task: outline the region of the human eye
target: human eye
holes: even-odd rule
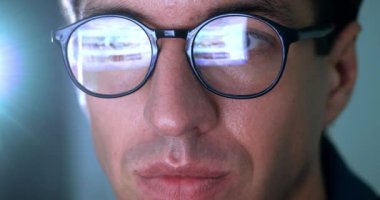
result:
[[[261,52],[265,51],[269,51],[276,47],[276,40],[274,36],[269,33],[257,30],[248,30],[246,34],[246,49],[249,51]]]

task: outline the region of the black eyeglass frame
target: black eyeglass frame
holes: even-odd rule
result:
[[[186,40],[186,45],[185,52],[193,73],[204,88],[217,95],[228,98],[237,99],[249,99],[259,97],[271,91],[279,82],[285,70],[289,48],[290,44],[301,40],[319,38],[324,37],[333,32],[335,26],[331,25],[320,25],[312,26],[300,29],[295,29],[284,26],[264,17],[248,13],[234,12],[236,13],[228,13],[215,16],[204,21],[193,29],[153,29],[133,18],[125,15],[111,14],[105,14],[93,16],[82,20],[62,28],[52,33],[52,42],[60,44],[66,69],[71,79],[78,88],[89,95],[100,98],[116,98],[125,96],[135,92],[144,86],[144,85],[153,73],[155,68],[160,49],[158,47],[157,40],[163,38],[181,38]],[[194,42],[197,35],[202,28],[214,20],[224,17],[249,17],[260,21],[270,26],[278,35],[282,45],[282,61],[280,70],[277,76],[268,87],[260,92],[248,95],[241,95],[229,94],[221,92],[209,85],[201,76],[199,70],[195,65],[193,53]],[[90,21],[106,17],[114,17],[126,19],[134,23],[143,29],[150,40],[152,56],[149,68],[143,80],[135,87],[129,91],[117,94],[100,94],[89,90],[80,83],[72,72],[68,58],[68,44],[72,34],[82,25]]]

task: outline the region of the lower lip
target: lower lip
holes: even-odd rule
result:
[[[223,192],[228,184],[228,180],[226,175],[210,178],[206,177],[198,177],[176,176],[163,176],[150,178],[139,176],[137,176],[137,180],[139,189],[141,189],[142,195],[147,197],[145,199],[190,199],[194,200],[203,199],[213,199],[214,196]]]

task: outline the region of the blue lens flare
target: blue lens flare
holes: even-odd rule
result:
[[[0,127],[7,128],[11,123],[14,126],[18,127],[18,131],[22,129],[22,126],[17,119],[13,116],[12,111],[14,106],[12,102],[16,101],[14,97],[16,96],[17,90],[20,86],[21,79],[21,56],[16,47],[16,43],[10,38],[0,34]],[[5,136],[0,134],[3,138]]]
[[[16,48],[17,45],[8,37],[0,35],[0,102],[5,101],[10,101],[12,96],[13,96],[17,87],[20,82],[21,74],[20,65],[21,67],[21,62],[20,55]]]

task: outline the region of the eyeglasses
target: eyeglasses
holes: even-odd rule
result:
[[[284,71],[290,44],[303,39],[320,38],[326,36],[333,31],[333,27],[329,25],[308,27],[299,30],[286,27],[260,16],[242,13],[227,13],[210,18],[191,30],[178,29],[168,30],[152,29],[133,18],[121,15],[101,15],[88,18],[58,30],[53,36],[53,41],[59,43],[63,54],[66,68],[72,80],[78,88],[90,95],[102,98],[115,98],[131,94],[141,88],[153,74],[159,52],[157,40],[161,38],[182,38],[187,41],[186,48],[184,49],[193,72],[199,82],[208,90],[223,97],[238,99],[245,99],[259,97],[269,92],[279,81]]]

